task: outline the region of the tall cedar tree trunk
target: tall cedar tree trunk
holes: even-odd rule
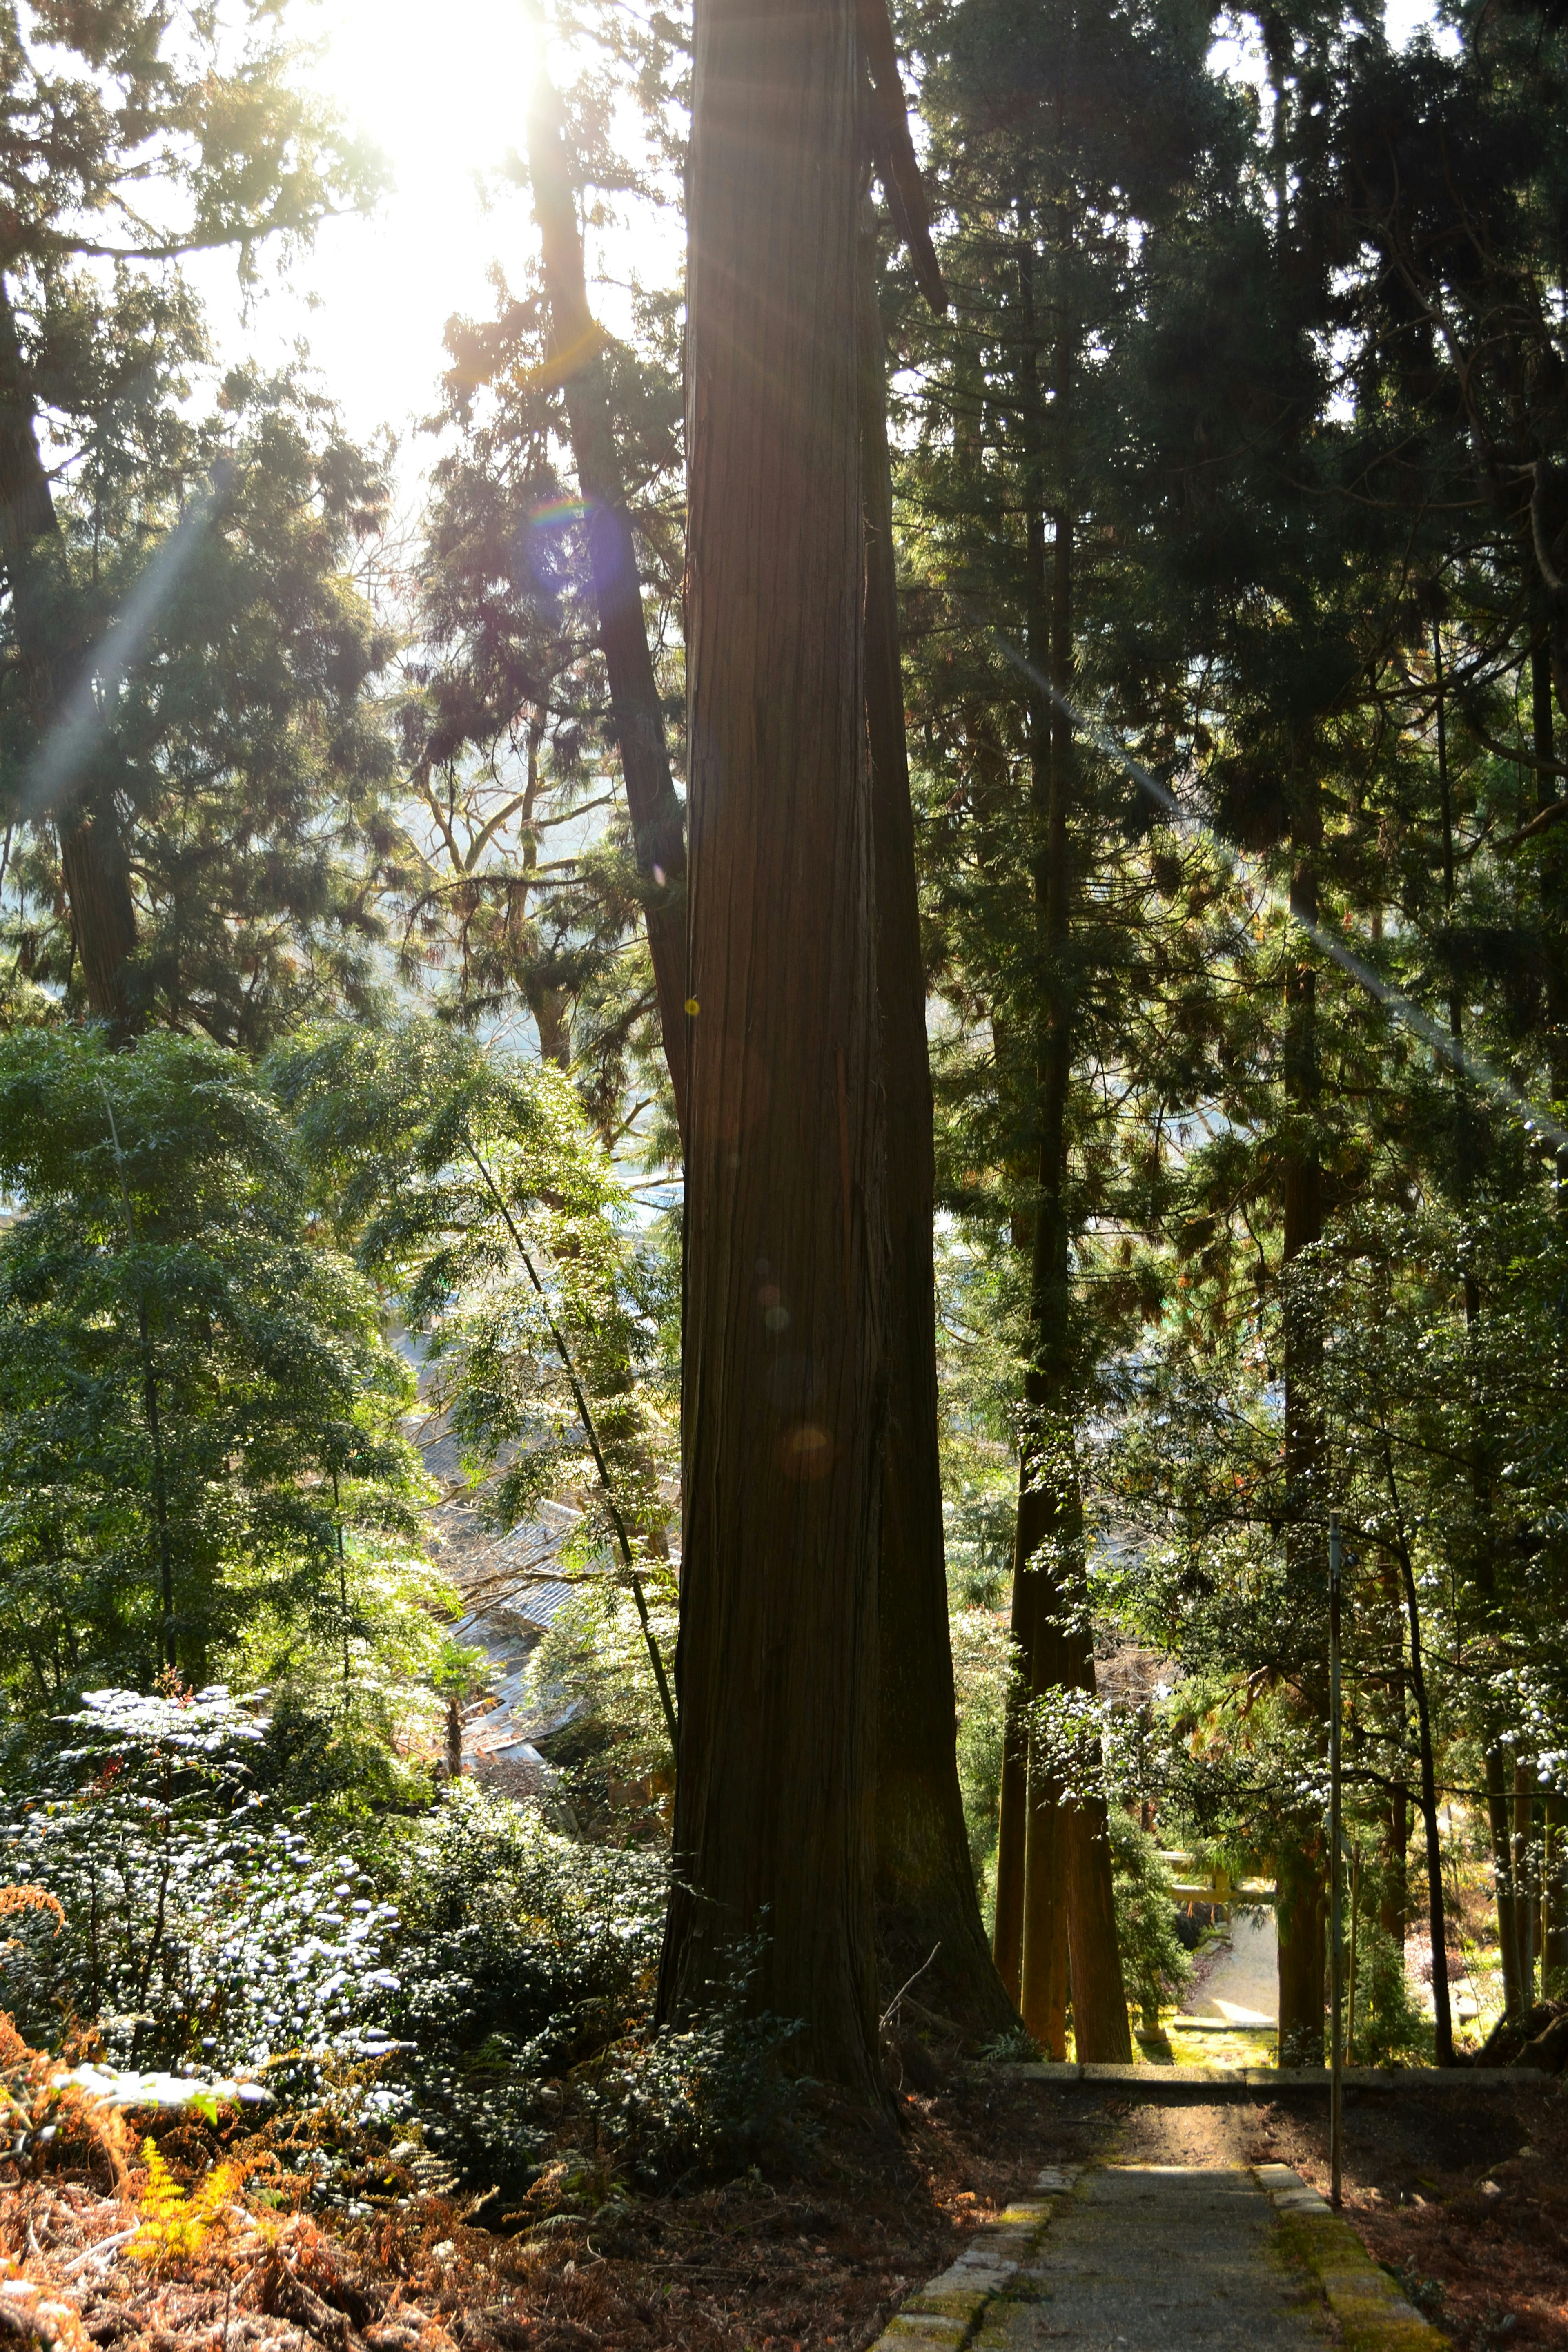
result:
[[[1568,970],[1564,964],[1565,875],[1561,845],[1539,866],[1541,894],[1550,947],[1546,968],[1546,1004],[1549,1020],[1548,1052],[1553,1100],[1568,1102]],[[1556,757],[1551,664],[1544,642],[1535,646],[1531,656],[1531,709],[1533,749],[1536,761],[1534,814],[1541,817],[1559,797],[1558,780],[1552,772]],[[1568,1151],[1557,1154],[1560,1207],[1568,1211]]]
[[[685,1541],[674,1861],[658,2004],[665,2021],[700,2008],[739,1937],[764,1937],[751,1987],[757,2005],[802,2023],[791,2056],[804,2069],[878,2101],[873,1832],[885,1264],[869,768],[865,753],[857,281],[857,56],[852,0],[814,0],[789,12],[708,0],[697,16],[691,158],[687,432],[690,493],[687,591],[691,981],[683,1391]]]
[[[1027,2030],[1051,2060],[1065,2060],[1069,1977],[1070,1828],[1061,1784],[1036,1742],[1028,1752],[1028,1804],[1025,1817],[1021,1937],[1019,1953],[1020,2005]],[[1064,1642],[1055,1612],[1056,1595],[1051,1580],[1035,1572],[1021,1580],[1033,1597],[1036,1613],[1030,1653],[1032,1696],[1063,1686],[1068,1678]]]
[[[1322,2059],[1327,1920],[1327,1852],[1322,1824],[1302,1819],[1282,1832],[1277,1858],[1277,1893],[1280,2063],[1320,2064]],[[1315,1395],[1322,1335],[1311,1305],[1286,1294],[1284,1359],[1287,1545],[1290,1574],[1299,1589],[1309,1580],[1327,1580],[1316,1538],[1317,1485],[1322,1438]],[[1304,962],[1291,964],[1286,982],[1284,1076],[1289,1113],[1300,1121],[1311,1117],[1318,1091],[1315,972]],[[1313,1146],[1299,1137],[1286,1157],[1283,1174],[1283,1255],[1287,1273],[1295,1257],[1322,1236],[1321,1172]],[[1318,919],[1318,892],[1312,859],[1322,833],[1314,790],[1312,811],[1295,833],[1298,861],[1291,884],[1291,912],[1311,924]],[[1322,1719],[1327,1701],[1326,1678],[1308,1673],[1309,1709]]]
[[[1276,1862],[1280,2062],[1322,2063],[1327,1927],[1326,1843],[1322,1824],[1300,1820],[1282,1832]],[[1326,1568],[1301,1518],[1309,1516],[1320,1442],[1314,1410],[1302,1390],[1315,1386],[1318,1336],[1313,1319],[1287,1311],[1284,1353],[1288,1567],[1296,1579],[1326,1579]],[[1270,165],[1275,205],[1274,246],[1278,264],[1289,267],[1291,240],[1289,173],[1294,46],[1291,22],[1270,8],[1260,20],[1272,106]],[[1315,976],[1309,966],[1292,964],[1285,984],[1285,1088],[1290,1115],[1309,1117],[1317,1089]],[[1285,1265],[1321,1236],[1321,1174],[1314,1150],[1297,1147],[1287,1156],[1283,1175],[1283,1254]],[[1292,913],[1315,922],[1319,899],[1312,859],[1322,838],[1316,782],[1308,809],[1293,829],[1297,857],[1289,898]],[[1322,1722],[1326,1717],[1326,1671],[1319,1706],[1310,1675],[1307,1706]]]
[[[877,1815],[878,1924],[894,1972],[938,1950],[927,1985],[946,2013],[977,2033],[1004,2031],[1013,2017],[989,1957],[976,1898],[957,1776],[937,1452],[934,1287],[931,1260],[934,1168],[915,873],[898,657],[882,343],[872,282],[862,386],[867,545],[867,714],[879,905],[878,963],[889,1116],[899,1130],[892,1163],[905,1181],[888,1205],[895,1277],[889,1302],[892,1402],[883,1493],[887,1601],[883,1608]],[[585,498],[594,498],[592,562],[640,870],[652,889],[647,919],[666,1050],[683,1134],[685,1121],[685,856],[683,814],[674,792],[639,600],[618,593],[635,564],[597,333],[587,302],[581,246],[557,94],[542,80],[530,118],[530,165],[558,359],[579,359],[565,384],[575,460]],[[885,110],[900,103],[890,43]],[[878,152],[884,178],[894,186],[897,168]]]
[[[1066,1572],[1054,1604],[1070,1621],[1060,1633],[1059,1686],[1095,1696],[1096,1677],[1083,1569],[1083,1512],[1075,1446],[1061,1412],[1066,1381],[1069,1304],[1066,1113],[1071,1055],[1071,1008],[1060,960],[1066,954],[1071,884],[1066,815],[1071,789],[1073,751],[1071,723],[1059,700],[1051,714],[1046,930],[1058,1003],[1053,1006],[1043,1100],[1040,1203],[1031,1299],[1051,1302],[1051,1328],[1060,1367],[1054,1381],[1066,1507],[1059,1525]],[[1065,1864],[1064,1906],[1076,2057],[1082,2063],[1130,2063],[1132,2045],[1116,1924],[1106,1801],[1102,1794],[1082,1794],[1061,1809],[1055,1824],[1040,1804],[1030,1811],[1030,1845],[1042,1835],[1050,1840],[1045,1872]],[[1061,509],[1054,516],[1051,640],[1052,684],[1064,701],[1072,686],[1072,516]],[[1025,2001],[1053,2014],[1060,1969],[1054,1920],[1051,1940],[1025,1941]],[[1055,395],[1064,419],[1070,416],[1071,346],[1064,333],[1057,355]],[[1050,1974],[1037,1995],[1028,1968],[1034,1948]],[[1098,1779],[1101,1759],[1097,1741],[1084,1762],[1090,1780]],[[1040,1254],[1040,1234],[1049,1222],[1052,1235],[1050,1270]],[[1052,1158],[1052,1187],[1048,1204],[1044,1182],[1048,1148]],[[1029,1912],[1027,1889],[1036,1872],[1026,1853],[1026,1930]],[[1041,1667],[1050,1663],[1050,1648],[1040,1644]]]
[[[1046,1659],[1055,1616],[1042,1596],[1035,1559],[1040,1538],[1032,1525],[1030,1455],[1027,1431],[1020,1449],[1019,1508],[1015,1532],[1009,1622],[1010,1668],[1005,1712],[993,1921],[993,1949],[999,1976],[1015,2004],[1022,2011],[1029,1829],[1033,1811],[1055,1797],[1031,1750],[1030,1708],[1059,1670],[1059,1658]],[[1044,438],[1037,349],[1033,238],[1019,248],[1020,416],[1024,426],[1028,655],[1033,667],[1049,670],[1051,653],[1045,548]],[[1049,2054],[1057,2055],[1057,2034],[1065,2032],[1065,2004],[1058,2030],[1045,1991],[1058,1941],[1065,1948],[1065,1864],[1054,1840],[1049,1857],[1043,1842],[1036,1853],[1034,1942],[1039,1971],[1032,2008],[1039,2023],[1029,2028]],[[1029,709],[1031,790],[1040,843],[1035,855],[1038,866],[1049,824],[1050,715],[1043,698],[1034,695]],[[1013,1216],[1013,1246],[1030,1252],[1031,1272],[1040,1254],[1039,1208]],[[1043,873],[1036,872],[1036,929],[1045,928]],[[1043,1192],[1043,1145],[1037,1152],[1037,1182]],[[994,1024],[1000,1056],[1000,1024]]]
[[[0,558],[9,590],[30,733],[39,744],[58,719],[79,647],[61,644],[60,627],[68,606],[65,551],[37,441],[36,406],[20,347],[8,287],[0,273]],[[128,859],[110,785],[101,775],[83,779],[53,814],[76,952],[92,1014],[123,1031],[133,1024],[128,968],[137,940]]]
[[[1027,1566],[1021,1549],[1022,1525],[1016,1528],[1009,1620],[1009,1674],[1006,1695],[999,1795],[992,1944],[995,1965],[1009,2000],[1021,2011],[1028,1826],[1031,1782],[1028,1709],[1034,1696],[1039,1611],[1038,1578]],[[1037,1901],[1043,1906],[1053,1897],[1051,1885],[1037,1885]],[[1042,1912],[1038,1935],[1047,1925]]]
[[[1529,2005],[1527,1964],[1521,1972],[1521,1934],[1529,1925],[1515,1899],[1516,1872],[1506,1759],[1495,1728],[1485,1759],[1506,2011],[1521,2018]],[[1433,617],[1432,642],[1444,911],[1446,924],[1452,926],[1456,877],[1453,815],[1447,744],[1445,678],[1440,620]],[[1455,1069],[1455,1165],[1461,1198],[1469,1192],[1479,1170],[1483,1139],[1467,1102],[1462,1064]],[[1452,2063],[1451,2021],[1447,2011],[1446,1953],[1440,1955],[1437,1930],[1438,1898],[1435,1897],[1432,1938],[1434,1994],[1442,1979],[1445,1990],[1435,2025],[1437,2063]],[[1478,1517],[1490,1516],[1491,1483],[1483,1444],[1473,1447],[1469,1475]],[[1458,971],[1450,976],[1448,1008],[1450,1036],[1461,1056],[1464,1044],[1463,999]],[[1482,1305],[1474,1268],[1465,1266],[1462,1290],[1467,1332],[1474,1332]],[[1489,1547],[1479,1582],[1495,1607],[1495,1590]],[[1415,1641],[1415,1585],[1406,1567],[1406,1580]],[[1437,1855],[1435,1798],[1427,1842]],[[1429,1738],[1425,1706],[1419,1708],[1423,1740]],[[1440,1867],[1429,1859],[1429,1874]]]
[[[1067,814],[1072,785],[1073,734],[1064,709],[1037,694],[1030,705],[1030,755],[1035,835],[1033,889],[1046,1019],[1037,1072],[1038,1157],[1030,1291],[1030,1361],[1027,1365],[1012,1602],[1019,1685],[1032,1700],[1053,1687],[1094,1690],[1092,1644],[1082,1626],[1082,1504],[1071,1424],[1066,1110],[1072,1056],[1071,1003],[1064,965],[1071,916]],[[1033,1751],[1015,1698],[1001,1791],[995,1943],[1002,1981],[1018,1992],[1026,2024],[1052,2056],[1064,2053],[1062,1944],[1065,1940],[1078,2059],[1113,2063],[1132,2056],[1115,1917],[1104,1799],[1090,1795],[1063,1805],[1060,1788]],[[1023,339],[1020,405],[1030,472],[1028,520],[1030,593],[1030,656],[1065,699],[1072,675],[1072,515],[1057,509],[1049,591],[1046,581],[1043,481],[1044,426],[1035,357],[1035,255],[1030,245],[1019,253]],[[1071,415],[1072,334],[1066,320],[1060,321],[1054,361],[1054,417]]]
[[[681,1133],[685,1136],[687,1091],[686,855],[683,810],[672,779],[663,715],[645,626],[635,545],[614,429],[603,355],[604,337],[589,308],[580,232],[558,92],[540,69],[528,116],[529,168],[551,323],[552,362],[562,377],[573,458],[586,512],[589,550],[616,740],[621,757],[664,1046]]]
[[[890,1262],[885,1330],[888,1387],[878,1609],[880,1660],[875,1812],[877,1922],[884,1966],[897,1984],[924,1965],[918,1998],[977,2036],[1006,2032],[1017,2021],[990,1956],[977,1898],[958,1778],[939,1460],[934,1262],[935,1156],[917,886],[899,651],[883,334],[876,301],[874,235],[862,231],[862,442],[865,546],[865,690],[873,837],[878,994],[886,1120],[886,1199]]]

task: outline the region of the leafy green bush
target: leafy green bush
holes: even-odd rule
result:
[[[519,2190],[547,2158],[575,2148],[589,2202],[617,2179],[661,2188],[745,2167],[789,2113],[796,2095],[782,2061],[798,2026],[753,2007],[762,1937],[737,1945],[705,2011],[678,2031],[651,2028],[666,1891],[665,1864],[645,1849],[594,1847],[553,1832],[538,1813],[465,1781],[453,1785],[422,1822],[389,1840],[381,1865],[403,1922],[398,1954],[402,1988],[393,2013],[404,2047],[397,2067],[427,2147],[475,2184]]]
[[[665,1879],[663,1863],[644,1851],[589,1846],[549,1830],[538,1814],[465,1780],[449,1787],[428,1815],[386,1832],[375,1866],[402,1920],[395,2023],[408,2048],[399,2067],[431,2150],[485,2180],[526,2179],[559,2120],[565,2095],[557,2085],[581,2060],[622,2039],[651,2010],[662,1929]]]
[[[313,2079],[328,2061],[368,2058],[392,2042],[382,2019],[400,1981],[387,1963],[397,1918],[350,1853],[315,1848],[307,1814],[290,1813],[256,1790],[253,1769],[266,1734],[254,1710],[218,1688],[186,1697],[98,1691],[67,1724],[76,1741],[44,1765],[8,1772],[13,1809],[4,1827],[5,1876],[46,1888],[63,1906],[63,1927],[46,1915],[19,1915],[0,1962],[0,1999],[31,2041],[48,2042],[70,2022],[96,2023],[111,2059],[246,2074],[268,2066],[275,2089]],[[380,2090],[370,2094],[370,2113],[396,2102]]]
[[[665,2189],[737,2172],[756,2160],[794,2112],[798,2092],[782,2062],[800,2024],[752,2007],[750,1996],[766,1946],[765,1934],[738,1944],[705,2011],[683,2029],[629,2037],[579,2071],[572,2084],[576,2112],[591,2126],[606,2163],[646,2189]]]
[[[520,2191],[559,2147],[591,2147],[595,2170],[664,2184],[749,2160],[792,2096],[779,2060],[795,2028],[750,2008],[758,1948],[738,1951],[706,2011],[679,2032],[650,2033],[665,1893],[664,1863],[646,1849],[597,1847],[557,1833],[532,1810],[460,1780],[418,1814],[334,1824],[261,1787],[277,1736],[256,1707],[216,1689],[189,1696],[99,1692],[68,1722],[74,1744],[47,1761],[11,1759],[12,1813],[1,1825],[6,1877],[46,1889],[63,1909],[17,1912],[0,1958],[0,2000],[33,2041],[56,2042],[68,2025],[96,2023],[111,2062],[238,2074],[261,2073],[285,2103],[314,2100],[329,2079],[340,2115],[362,2126],[416,2126],[427,2150],[471,2183]]]
[[[1358,1922],[1355,1982],[1354,2062],[1373,2065],[1391,2064],[1401,2059],[1432,2053],[1433,2026],[1409,1988],[1401,1947],[1375,1920],[1364,1917]]]
[[[1154,1838],[1114,1804],[1109,1811],[1109,1830],[1113,1851],[1115,1912],[1127,1995],[1138,2002],[1147,2021],[1155,2022],[1161,2003],[1177,1996],[1192,1972],[1192,1962],[1176,1932],[1175,1887]]]

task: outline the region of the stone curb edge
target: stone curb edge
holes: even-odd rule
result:
[[[1299,2256],[1313,2277],[1338,2327],[1345,2352],[1443,2352],[1449,2341],[1416,2312],[1390,2276],[1371,2256],[1352,2226],[1291,2168],[1279,2163],[1254,2166],[1254,2176],[1274,2208],[1286,2250]]]
[[[1170,2085],[1227,2086],[1235,2094],[1261,2090],[1328,2089],[1332,2076],[1326,2068],[1228,2068],[1194,2065],[1132,2065],[1043,2062],[1005,2064],[997,2070],[1016,2079],[1061,2085],[1082,2084],[1128,2086],[1146,2091]],[[1346,2068],[1342,2078],[1346,2090],[1374,2090],[1445,2094],[1468,2090],[1549,2091],[1562,2080],[1533,2068]]]
[[[960,2352],[975,2341],[989,2305],[1006,2291],[1045,2235],[1056,2200],[1070,2193],[1082,2166],[1048,2167],[1036,2179],[1033,2197],[1009,2205],[995,2221],[982,2225],[949,2268],[908,2296],[868,2352]]]

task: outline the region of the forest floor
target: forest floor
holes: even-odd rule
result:
[[[1399,2096],[1396,2090],[1354,2090],[1346,2094],[1343,2210],[1375,2259],[1398,2275],[1411,2301],[1468,2352],[1489,2352],[1501,2345],[1568,2347],[1568,2094],[1561,2081],[1532,2091]],[[1239,2105],[1233,2111],[1245,2162],[1283,2161],[1326,2195],[1329,2188],[1327,2104],[1322,2095],[1295,2093]]]
[[[1222,2167],[1281,2160],[1327,2189],[1326,2106],[1321,2095],[1286,2092],[1205,2103],[1174,2084],[1136,2098],[1089,2085],[1043,2085],[988,2067],[957,2066],[923,2091],[900,2092],[897,2127],[873,2131],[828,2105],[797,2109],[784,2153],[724,2187],[665,2198],[617,2195],[591,2218],[520,2216],[492,2231],[472,2207],[439,2195],[399,2195],[356,2221],[290,2211],[284,2176],[253,2173],[245,2200],[216,2217],[196,2250],[139,2260],[130,2239],[146,2181],[135,2166],[117,2188],[87,2149],[0,2193],[0,2337],[89,2352],[863,2352],[905,2294],[952,2261],[971,2231],[1027,2188],[1043,2165],[1090,2159]],[[1346,2101],[1345,2211],[1367,2246],[1464,2352],[1568,2345],[1568,2095],[1553,2089],[1417,2097],[1356,2091]],[[170,2168],[193,2184],[209,2173],[214,2145],[204,2128],[166,2126],[157,2130]]]

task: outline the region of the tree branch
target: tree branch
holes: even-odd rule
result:
[[[939,316],[946,312],[948,298],[930,235],[929,206],[909,131],[907,111],[886,0],[859,0],[859,30],[873,95],[873,118],[875,160],[896,231],[908,251],[919,288],[933,310]]]

